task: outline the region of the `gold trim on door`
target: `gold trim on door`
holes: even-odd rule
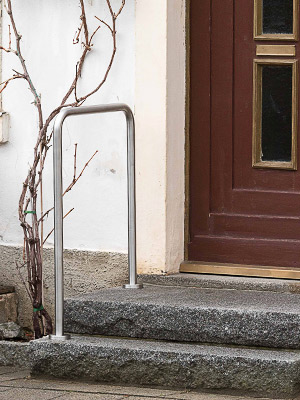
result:
[[[226,275],[243,276],[256,277],[275,278],[286,279],[300,279],[300,270],[291,268],[281,267],[256,266],[250,265],[231,264],[200,262],[196,262],[186,261],[181,264],[180,269],[180,273],[190,273],[207,274]]]
[[[257,45],[256,48],[256,56],[262,56],[266,57],[267,56],[292,57],[296,56],[296,46],[294,45],[286,45],[288,44],[282,45],[270,45],[264,44],[262,45]]]
[[[253,129],[252,166],[255,168],[265,168],[278,169],[297,170],[297,151],[298,105],[298,61],[291,59],[256,59],[254,62],[253,85]],[[262,65],[291,65],[293,69],[292,90],[292,138],[291,161],[289,162],[273,161],[262,161],[262,83]]]
[[[259,40],[294,41],[298,40],[298,35],[299,27],[298,29],[299,7],[299,0],[293,0],[293,34],[263,34],[263,0],[254,0],[254,39]]]

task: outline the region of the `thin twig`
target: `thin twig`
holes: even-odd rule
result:
[[[24,278],[22,274],[21,273],[20,269],[25,266],[26,266],[26,262],[20,266],[18,265],[17,261],[15,261],[16,265],[16,268],[20,278],[23,284],[24,285],[28,295],[31,300],[32,300],[32,296],[31,293],[30,293]]]
[[[54,228],[53,228],[46,237],[43,242],[43,244],[45,244],[47,240],[52,234],[54,232]],[[75,209],[73,208],[71,209],[67,212],[63,218],[64,219]]]
[[[80,173],[77,178],[73,179],[73,180],[69,186],[66,189],[63,194],[63,196],[68,192],[70,191],[80,178],[85,170],[88,166],[91,161],[95,156],[98,152],[98,150],[95,151],[95,152],[89,160],[88,160]]]
[[[96,16],[95,17],[95,18],[105,25],[110,31],[113,36],[113,31],[110,25],[103,20]]]
[[[24,78],[23,76],[19,75],[14,75],[14,76],[1,83],[0,82],[0,86],[4,85],[3,86],[0,90],[0,95],[3,91],[8,85],[12,80]]]
[[[98,150],[94,153],[92,157],[89,159],[80,173],[78,177],[76,177],[77,167],[77,149],[78,145],[76,142],[75,146],[74,155],[74,164],[73,177],[72,181],[68,187],[64,192],[62,196],[64,197],[66,193],[70,191],[77,182],[82,175],[83,175],[84,171],[95,156],[98,152]],[[49,209],[44,213],[43,213],[38,221],[38,223],[39,223],[49,216],[49,213],[54,210],[54,207],[52,207]]]
[[[119,10],[115,15],[115,19],[119,16],[123,9],[125,5],[125,0],[122,0],[122,4]]]
[[[11,49],[11,29],[10,25],[8,25],[9,31],[9,49]]]
[[[81,31],[82,31],[83,24],[82,22],[80,26],[75,33],[74,39],[73,40],[73,44],[77,44],[79,43],[79,39]]]
[[[78,144],[76,143],[75,142],[74,159],[74,171],[73,176],[73,180],[74,182],[76,178],[76,174],[77,160],[77,148]]]

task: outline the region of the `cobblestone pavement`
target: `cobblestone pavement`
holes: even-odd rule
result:
[[[162,399],[171,400],[253,400],[253,398],[247,397],[200,393],[175,390],[163,390],[152,388],[130,387],[114,385],[99,384],[69,381],[41,379],[37,379],[29,378],[29,371],[8,367],[0,367],[0,400],[48,400],[52,399],[67,400],[158,400]],[[299,396],[296,400],[300,400]]]

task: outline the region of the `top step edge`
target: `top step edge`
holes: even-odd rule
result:
[[[150,285],[191,287],[204,289],[239,290],[263,291],[283,293],[300,294],[300,280],[249,277],[237,276],[216,275],[185,273],[175,273],[177,274],[163,275],[158,275],[142,274],[138,275],[138,282]]]

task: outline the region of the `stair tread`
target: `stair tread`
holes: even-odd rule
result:
[[[164,307],[196,308],[197,309],[210,308],[224,310],[230,310],[246,312],[278,313],[293,314],[300,315],[300,295],[296,294],[260,291],[236,290],[205,289],[186,287],[179,287],[146,285],[142,290],[126,290],[122,288],[116,288],[104,289],[96,292],[67,299],[76,302],[85,301],[97,303],[126,303],[142,305],[152,305]]]
[[[77,346],[82,347],[89,346],[99,348],[121,349],[131,351],[143,351],[151,353],[159,352],[180,354],[180,353],[207,356],[254,359],[258,360],[272,361],[277,360],[283,362],[300,362],[300,350],[275,349],[235,346],[218,345],[191,343],[180,343],[156,340],[102,337],[96,336],[72,335],[70,340],[55,342],[45,338],[34,341],[33,344],[43,343],[50,346],[57,346],[70,347]]]
[[[151,339],[220,344],[229,344],[279,348],[300,349],[300,296],[295,294],[283,293],[190,288],[182,287],[145,286],[143,290],[127,290],[120,288],[107,289],[65,300],[65,330],[71,333]]]

